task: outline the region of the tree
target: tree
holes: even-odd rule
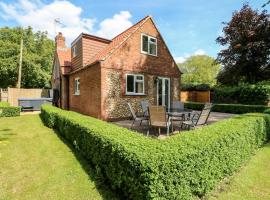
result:
[[[224,36],[218,37],[216,41],[226,48],[222,50],[218,53],[217,60],[223,65],[223,69],[218,76],[218,82],[229,85],[232,84],[237,84],[240,82],[255,83],[264,80],[270,79],[270,17],[266,10],[265,10],[260,13],[256,10],[253,10],[249,5],[245,4],[239,12],[234,12],[231,21],[228,23],[223,23],[226,25],[223,29]]]
[[[20,41],[22,37],[24,41],[23,55],[22,70],[22,87],[27,88],[37,88],[50,87],[49,83],[51,75],[52,69],[52,64],[54,49],[54,42],[48,38],[46,32],[38,32],[34,33],[31,27],[25,28],[15,27],[17,28],[11,28],[5,27],[0,29],[0,88],[12,87],[16,86],[18,75],[19,58],[20,46]]]
[[[182,77],[181,78],[181,82],[185,84],[195,84],[193,85],[201,84],[205,84],[214,85],[216,82],[216,77],[220,69],[220,65],[215,62],[215,59],[206,55],[199,55],[195,56],[192,56],[187,59],[184,63],[178,65],[183,73]]]

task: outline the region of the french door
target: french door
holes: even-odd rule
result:
[[[170,80],[169,78],[159,77],[157,83],[157,105],[166,106],[167,109],[171,108],[170,107]]]

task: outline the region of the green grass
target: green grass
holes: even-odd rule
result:
[[[242,167],[238,173],[224,181],[220,185],[215,191],[211,193],[207,199],[212,200],[270,200],[270,143],[269,143],[257,151],[255,155],[251,159],[251,160],[247,162],[245,166]]]
[[[5,200],[14,199],[18,200],[41,199],[69,199],[76,200],[74,199],[84,200],[88,199],[92,200],[99,199],[114,199],[112,193],[104,186],[100,185],[96,186],[97,181],[90,168],[83,159],[60,138],[50,129],[44,126],[38,114],[37,115],[25,116],[6,118],[0,118],[0,199]]]

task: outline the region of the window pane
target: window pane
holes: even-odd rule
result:
[[[136,82],[136,93],[143,93],[143,82]]]
[[[156,43],[156,39],[154,38],[150,38],[150,42],[155,43]]]
[[[143,35],[142,38],[142,49],[144,52],[148,52],[148,36]]]
[[[141,76],[136,76],[136,80],[143,80],[143,77]]]
[[[156,55],[156,44],[150,43],[149,49],[150,47],[149,52],[151,55]]]
[[[127,78],[127,87],[126,85],[127,88],[127,92],[134,92],[134,76],[128,75]]]

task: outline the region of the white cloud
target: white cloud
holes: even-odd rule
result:
[[[83,32],[93,34],[97,34],[103,37],[111,38],[118,34],[125,29],[132,25],[131,20],[130,22],[131,14],[127,11],[122,11],[111,18],[107,18],[100,22],[99,27],[97,30],[93,27],[97,24],[97,20],[93,18],[83,18],[82,13],[83,11],[81,7],[76,6],[70,2],[66,0],[56,0],[46,5],[42,0],[18,0],[13,3],[8,3],[0,2],[0,8],[3,12],[1,17],[6,20],[12,20],[16,21],[18,25],[25,27],[30,26],[35,30],[47,31],[50,38],[54,38],[55,34],[60,31],[63,33],[67,40],[67,43],[70,44],[79,34]],[[61,24],[55,24],[54,20],[58,18]]]
[[[111,40],[112,36],[115,36],[131,26],[132,26],[132,23],[129,21],[131,17],[131,14],[127,11],[122,11],[118,14],[116,14],[111,18],[110,18],[103,20],[100,24],[100,30],[97,31],[97,35],[102,36],[100,37],[110,38]]]
[[[174,58],[177,64],[178,63],[182,63],[186,61],[186,59],[190,57],[190,56],[197,55],[206,55],[206,52],[202,49],[197,49],[196,51],[191,54],[184,54],[184,56],[178,56],[174,57]]]

